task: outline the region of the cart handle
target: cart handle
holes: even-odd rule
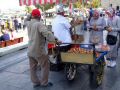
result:
[[[70,44],[81,45],[97,45],[92,43],[87,44],[77,43],[62,43],[58,45],[66,44]]]
[[[96,62],[100,62],[99,61],[102,57],[108,53],[108,51],[104,51],[97,59],[96,57]]]

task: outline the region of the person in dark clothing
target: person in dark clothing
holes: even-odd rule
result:
[[[0,41],[2,41],[2,37],[0,35]]]
[[[111,9],[113,5],[111,3],[110,5]]]
[[[2,31],[3,35],[0,37],[0,41],[3,41],[10,40],[10,36],[9,35],[6,31]]]
[[[18,31],[18,21],[16,17],[15,16],[14,22],[14,26],[17,33]]]
[[[94,12],[92,8],[90,8],[89,15],[89,20],[88,18],[89,22],[92,16],[93,16],[93,12]]]
[[[116,6],[116,10],[119,10],[119,6]]]
[[[119,6],[116,6],[116,15],[119,16],[120,16],[120,11]]]

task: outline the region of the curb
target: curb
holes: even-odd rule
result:
[[[28,42],[24,42],[20,43],[6,47],[2,48],[0,48],[0,56],[1,56],[14,52],[24,48],[27,48],[28,46]]]

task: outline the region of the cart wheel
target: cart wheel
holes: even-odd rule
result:
[[[76,73],[76,64],[66,64],[65,67],[65,73],[67,80],[71,81],[74,80]]]
[[[90,66],[90,82],[91,86],[97,88],[100,84],[101,86],[103,78],[104,72],[104,70],[105,62],[101,61],[101,62],[96,63],[96,65]]]

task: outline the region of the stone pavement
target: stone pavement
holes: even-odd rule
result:
[[[89,75],[87,66],[80,66],[80,68],[78,70],[75,80],[72,82],[71,83],[66,80],[64,73],[64,71],[56,72],[50,72],[49,81],[53,82],[54,85],[52,87],[46,88],[37,87],[39,88],[33,88],[32,84],[30,80],[29,63],[26,53],[27,53],[27,50],[25,49],[11,54],[0,57],[0,67],[3,63],[4,65],[6,60],[6,63],[12,61],[10,62],[16,61],[20,61],[17,63],[12,64],[7,67],[0,69],[0,90],[120,90],[120,63],[119,59],[120,57],[120,53],[117,62],[117,66],[114,68],[107,68],[106,66],[105,71],[103,83],[100,87],[96,88],[97,89],[90,88],[89,81]],[[38,72],[38,76],[39,74],[41,72]]]

